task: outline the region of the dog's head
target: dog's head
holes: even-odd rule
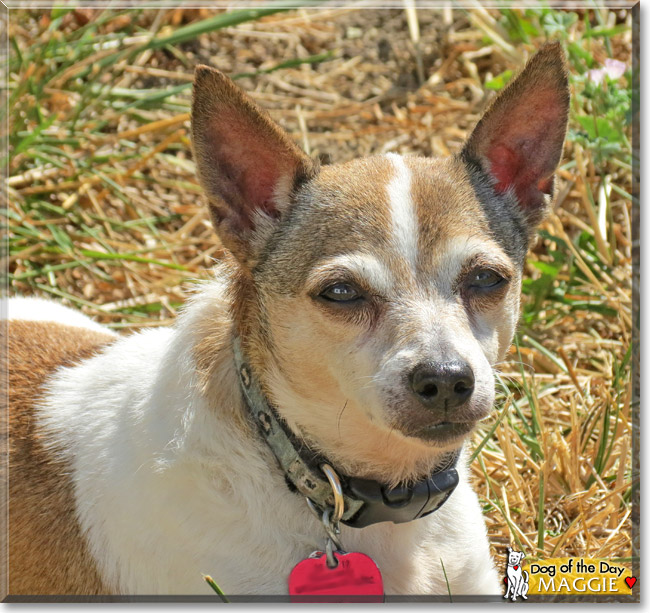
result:
[[[219,237],[238,262],[235,319],[245,348],[266,391],[290,426],[343,467],[390,480],[409,478],[428,470],[440,453],[457,448],[476,423],[490,412],[494,394],[492,365],[502,359],[511,342],[517,320],[522,267],[532,232],[550,205],[554,191],[553,173],[560,159],[566,127],[569,95],[563,57],[559,44],[544,47],[484,114],[459,155],[441,160],[388,154],[320,168],[247,96],[220,72],[206,67],[197,68],[192,113],[192,137],[197,168]]]
[[[509,546],[508,551],[508,565],[511,566],[515,565],[519,565],[525,556],[524,552],[520,552],[512,550]]]

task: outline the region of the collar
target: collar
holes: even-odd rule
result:
[[[359,528],[385,521],[400,523],[411,521],[433,513],[443,505],[457,486],[459,478],[455,467],[459,453],[455,451],[429,476],[409,486],[388,487],[374,480],[338,475],[341,482],[344,502],[344,511],[341,522],[349,526]],[[333,490],[320,467],[329,461],[297,438],[286,423],[269,403],[242,352],[239,338],[235,337],[233,347],[236,365],[246,405],[262,436],[274,454],[285,475],[288,484],[303,495],[321,512],[334,507]]]

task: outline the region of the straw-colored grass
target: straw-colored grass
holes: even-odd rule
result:
[[[93,9],[12,12],[9,27],[12,56],[10,79],[9,273],[12,293],[53,297],[127,333],[130,329],[171,324],[193,283],[209,276],[208,268],[222,253],[201,200],[190,153],[189,112],[192,66],[203,61],[240,77],[239,81],[310,154],[326,162],[391,151],[443,156],[457,151],[495,89],[499,89],[547,37],[561,39],[571,51],[573,101],[571,130],[560,172],[558,209],[545,224],[527,262],[521,329],[509,360],[499,366],[501,398],[492,419],[483,424],[475,437],[476,460],[471,464],[498,562],[509,543],[535,557],[586,556],[629,560],[639,552],[632,538],[632,393],[630,380],[632,328],[632,196],[630,130],[623,117],[629,101],[631,52],[630,13],[605,9],[577,11],[575,20],[562,11],[430,10],[417,10],[411,1],[404,10],[303,9],[271,14],[252,21],[244,12],[226,22],[221,12],[202,9],[104,11]],[[627,64],[628,73],[594,84],[585,70],[602,66],[608,57]],[[595,117],[603,117],[618,130],[603,135]]]

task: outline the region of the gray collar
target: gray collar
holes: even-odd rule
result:
[[[459,453],[454,451],[432,474],[410,486],[387,487],[374,480],[339,475],[342,485],[344,504],[344,511],[341,521],[346,525],[359,528],[385,521],[400,523],[410,521],[430,514],[442,506],[458,484],[458,474],[455,468]],[[274,454],[285,475],[289,487],[303,495],[321,512],[334,507],[334,500],[332,488],[320,468],[328,460],[302,443],[269,403],[250,367],[243,355],[239,338],[235,337],[233,345],[235,360],[246,404],[263,437]]]

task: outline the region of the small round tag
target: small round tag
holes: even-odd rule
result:
[[[373,559],[363,553],[338,551],[334,554],[339,564],[334,568],[328,568],[326,555],[322,552],[318,552],[298,563],[293,569],[289,577],[289,592],[292,602],[312,603],[321,602],[347,603],[358,602],[378,603],[383,602],[383,580],[379,569]]]

